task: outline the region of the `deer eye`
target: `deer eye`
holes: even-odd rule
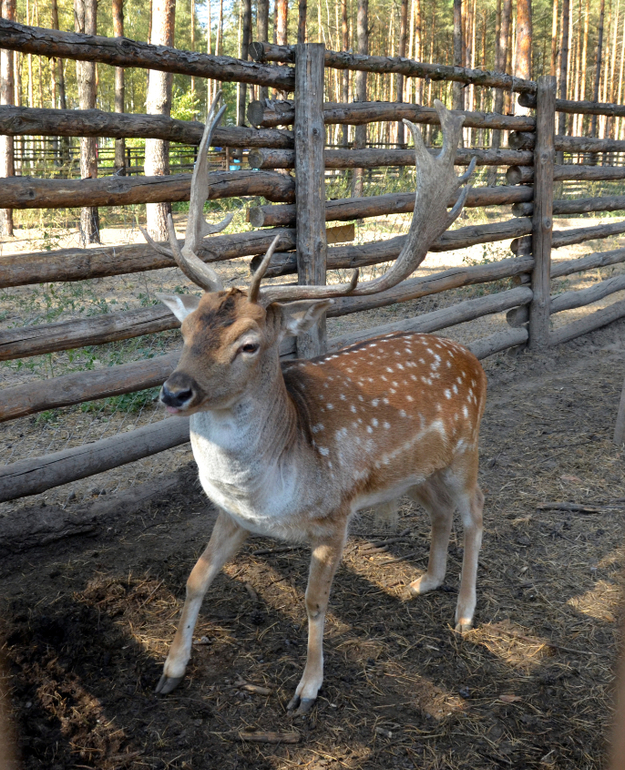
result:
[[[240,349],[241,352],[248,354],[252,354],[258,351],[260,345],[256,343],[248,343],[243,345]]]

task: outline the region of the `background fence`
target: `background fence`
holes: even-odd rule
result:
[[[327,316],[337,317],[482,284],[486,293],[415,317],[326,339],[322,331],[283,344],[282,356],[307,356],[393,330],[435,331],[506,310],[509,328],[470,343],[479,358],[519,345],[543,348],[566,342],[625,315],[625,299],[552,330],[550,320],[555,313],[584,306],[625,290],[625,276],[619,273],[584,290],[552,294],[552,279],[625,262],[625,249],[594,252],[577,259],[552,262],[552,249],[625,233],[624,221],[552,231],[553,216],[625,210],[623,154],[625,141],[555,134],[555,113],[625,117],[625,106],[556,100],[554,78],[525,81],[494,73],[326,51],[321,44],[294,47],[253,44],[253,63],[142,44],[32,28],[0,20],[0,46],[29,53],[149,68],[295,91],[295,100],[251,102],[247,113],[252,127],[219,127],[213,145],[226,150],[214,160],[227,168],[211,172],[209,201],[227,206],[229,198],[247,202],[245,231],[215,236],[205,242],[199,256],[210,262],[251,258],[252,269],[277,234],[281,238],[267,275],[279,281],[297,272],[299,283],[323,283],[347,268],[371,269],[398,256],[404,235],[353,244],[354,236],[369,219],[411,212],[414,206],[414,156],[412,150],[379,140],[360,150],[344,145],[336,126],[382,125],[407,118],[427,128],[426,137],[433,146],[439,141],[438,119],[434,107],[402,103],[328,103],[323,100],[324,70],[340,68],[472,84],[476,88],[516,92],[529,115],[465,112],[465,146],[458,149],[456,163],[464,167],[477,158],[476,181],[465,206],[482,211],[481,222],[445,232],[432,251],[452,250],[512,240],[509,257],[411,278],[388,291],[369,297],[345,297],[335,301]],[[177,362],[176,319],[153,299],[154,283],[138,294],[139,307],[116,309],[114,279],[140,282],[151,273],[170,286],[175,263],[143,243],[91,249],[57,248],[0,257],[0,290],[15,291],[24,306],[48,307],[48,313],[22,314],[31,324],[10,322],[0,333],[0,358],[19,380],[0,391],[0,420],[15,426],[7,464],[0,472],[0,501],[34,494],[187,443],[188,422],[179,418],[163,420],[153,398]],[[0,209],[55,209],[188,201],[191,174],[183,172],[161,178],[118,174],[96,179],[6,178],[0,188]],[[94,111],[39,110],[0,106],[0,133],[24,137],[58,137],[155,138],[197,147],[203,125],[159,116],[111,114]],[[346,197],[363,168],[374,182],[396,188],[383,194]],[[62,450],[56,442],[28,441],[33,422],[62,437]],[[53,293],[77,310],[69,320],[55,320]],[[251,169],[231,170],[230,159],[244,150]],[[106,404],[126,398],[127,409],[113,419]],[[65,419],[73,407],[86,417],[87,431],[74,429],[81,419]],[[608,194],[580,197],[580,185]],[[62,375],[53,362],[61,352],[67,365]],[[328,235],[322,250],[317,247],[320,232]],[[236,275],[244,283],[246,262]]]

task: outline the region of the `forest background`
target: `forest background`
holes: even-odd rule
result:
[[[366,13],[367,51],[370,55],[403,56],[425,62],[495,70],[534,79],[543,74],[557,74],[560,97],[592,100],[622,103],[625,54],[625,2],[615,0],[531,0],[499,0],[456,0],[456,10],[450,0],[307,0],[307,42],[323,42],[328,49],[359,51],[357,12]],[[241,57],[244,0],[179,0],[175,4],[174,44],[177,48]],[[15,104],[32,107],[79,107],[77,63],[15,53]],[[431,102],[433,98],[451,99],[451,85],[408,79],[399,98],[397,76],[368,75],[367,98],[371,100]],[[25,24],[74,31],[77,0],[17,0],[15,20]],[[206,113],[207,84],[182,75],[173,76],[172,116],[186,120]],[[152,17],[165,4],[160,0],[123,0],[123,35],[139,41],[153,42]],[[298,5],[278,0],[268,11],[268,42],[297,42]],[[146,112],[148,74],[142,69],[126,69],[124,111],[132,113]],[[96,107],[110,112],[115,109],[115,68],[96,65]],[[326,100],[356,99],[355,72],[346,77],[339,70],[327,70]],[[96,34],[114,37],[113,9],[121,0],[101,0],[97,4]],[[490,90],[467,87],[464,94],[465,109],[493,109]],[[233,83],[223,85],[229,108],[227,123],[237,122]],[[259,9],[264,0],[252,4],[252,39],[258,40]],[[521,52],[531,46],[530,70],[522,76]],[[286,32],[280,40],[280,13],[286,15]],[[258,97],[259,88],[253,88],[247,98]],[[515,110],[509,99],[503,110]],[[456,13],[456,34],[454,30],[454,9]]]

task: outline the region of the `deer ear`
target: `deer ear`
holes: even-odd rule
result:
[[[332,303],[332,300],[301,300],[285,304],[275,303],[272,305],[279,310],[281,317],[281,326],[282,330],[285,335],[296,335],[311,328],[320,318]]]
[[[181,322],[189,315],[196,310],[199,304],[200,298],[194,295],[186,295],[162,293],[156,293],[156,297],[164,304],[168,307],[175,316]]]

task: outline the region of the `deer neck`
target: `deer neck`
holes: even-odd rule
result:
[[[309,448],[296,407],[287,390],[276,351],[274,365],[262,367],[253,387],[247,390],[237,402],[227,409],[202,411],[191,416],[191,441],[202,484],[209,497],[251,531],[292,539],[294,530],[289,524],[301,484],[306,482],[293,466]]]

